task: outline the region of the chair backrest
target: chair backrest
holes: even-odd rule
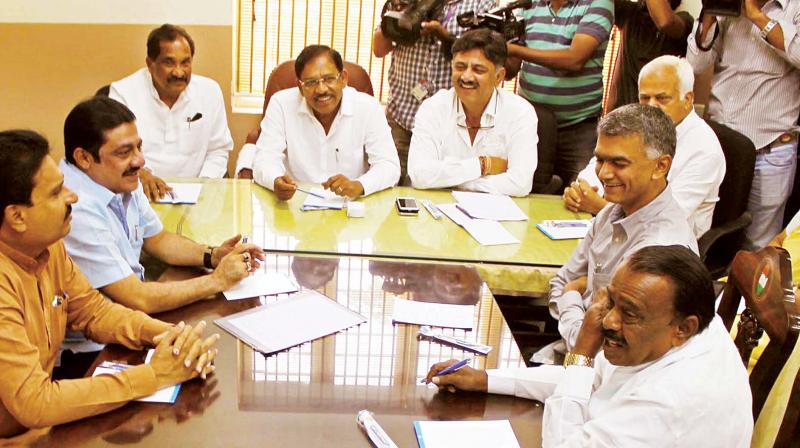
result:
[[[101,87],[95,92],[95,96],[99,96],[108,97],[110,92],[110,85],[105,85]]]
[[[766,332],[770,341],[751,370],[750,383],[753,399],[753,416],[757,419],[777,378],[797,343],[800,326],[800,315],[792,285],[791,261],[788,252],[781,248],[767,247],[757,252],[739,251],[733,261],[718,312],[729,329],[733,323],[742,296],[747,307],[741,316],[735,341],[745,364],[748,364],[752,350],[757,344],[762,332]],[[790,411],[785,414],[778,439],[800,436],[798,412],[791,410],[800,406],[800,376],[794,382],[792,396],[796,397],[795,404],[790,403]]]
[[[716,122],[708,120],[709,125],[717,136],[723,151],[726,163],[726,173],[719,189],[719,200],[715,208],[712,221],[712,227],[718,226],[737,218],[747,210],[747,205],[752,183],[755,164],[755,148],[753,144],[748,138],[736,131]]]
[[[531,103],[534,107],[537,115],[538,121],[537,130],[538,138],[537,157],[538,155],[537,167],[533,177],[532,193],[555,194],[560,190],[562,181],[559,177],[554,175],[555,162],[556,156],[557,132],[557,123],[554,113],[550,110],[542,106]]]
[[[268,79],[265,91],[265,98],[262,112],[262,116],[265,114],[267,106],[272,95],[279,91],[297,86],[297,79],[294,69],[294,60],[292,59],[281,63],[273,69]],[[348,74],[348,86],[352,87],[361,92],[374,96],[373,86],[369,75],[364,68],[355,63],[344,61],[344,68]]]

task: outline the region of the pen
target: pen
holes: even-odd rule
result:
[[[473,359],[467,358],[454,364],[446,368],[434,375],[435,376],[441,376],[449,374],[454,372],[458,370],[468,364]]]
[[[242,238],[241,243],[243,244],[247,244],[249,239],[249,236],[247,235],[243,235]]]
[[[314,196],[323,199],[325,199],[325,197],[317,193],[307,190],[297,187],[297,190],[301,192],[305,193],[308,195]]]
[[[173,201],[177,199],[177,195],[172,190],[168,190],[167,193],[169,196]]]
[[[588,224],[584,222],[578,221],[551,221],[550,220],[549,225],[553,227],[587,227]]]
[[[468,364],[473,359],[467,358],[454,364],[442,370],[433,376],[436,377],[446,375],[454,372],[458,370]],[[425,377],[419,382],[421,383],[425,383]]]

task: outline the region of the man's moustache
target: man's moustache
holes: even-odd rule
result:
[[[170,77],[168,80],[168,82],[176,82],[178,81],[187,82],[186,78],[184,77],[179,78],[175,77]]]
[[[602,334],[605,338],[618,343],[625,344],[626,342],[624,338],[619,334],[618,333],[611,330],[603,329]]]
[[[136,169],[130,169],[124,172],[123,175],[124,176],[130,176],[138,173],[139,172],[139,168],[134,168]]]

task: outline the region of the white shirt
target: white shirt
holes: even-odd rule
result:
[[[516,196],[524,196],[530,193],[534,174],[537,164],[537,118],[534,108],[520,96],[496,89],[485,109],[481,118],[481,126],[489,129],[479,129],[472,144],[466,126],[466,117],[454,88],[440,91],[422,103],[417,113],[409,149],[408,170],[413,186],[420,189],[457,187],[461,189]],[[499,157],[508,161],[507,172],[496,175],[481,176],[479,156]]]
[[[715,204],[718,200],[719,187],[723,180],[726,172],[725,157],[716,135],[707,123],[698,116],[695,112],[691,111],[676,127],[677,144],[674,158],[667,178],[673,194],[678,204],[688,217],[689,223],[697,239],[711,227]],[[578,176],[590,184],[599,188],[598,193],[603,195],[603,187],[595,172],[596,158],[592,158],[588,165]]]
[[[228,126],[222,92],[217,82],[208,78],[193,74],[188,85],[171,109],[159,98],[150,74],[145,67],[127,77],[111,84],[109,97],[125,104],[134,113],[139,134],[143,141],[142,149],[146,162],[146,167],[159,177],[198,177],[221,178],[227,171],[227,161],[229,153],[234,146]],[[198,115],[202,116],[192,122],[187,122]]]
[[[656,360],[642,365],[627,367],[614,366],[605,359],[602,352],[597,355],[594,368],[578,366],[546,366],[530,368],[488,370],[488,392],[513,395],[545,402],[542,429],[543,447],[749,447],[753,429],[752,400],[747,373],[730,336],[719,317],[715,316],[707,329]]]
[[[344,88],[340,107],[327,135],[297,87],[276,92],[271,98],[261,125],[261,133],[256,144],[257,148],[253,163],[253,174],[256,182],[272,190],[276,178],[288,173],[297,182],[321,183],[337,173],[362,183],[365,195],[396,185],[400,175],[399,159],[383,109],[376,98],[349,87]]]

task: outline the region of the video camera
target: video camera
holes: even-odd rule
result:
[[[412,45],[420,38],[421,22],[436,20],[443,12],[444,0],[388,0],[383,7],[381,25],[381,31],[383,35],[399,45]]]
[[[484,28],[488,28],[501,34],[507,42],[516,43],[524,43],[525,31],[525,25],[524,21],[519,20],[513,15],[512,11],[519,8],[526,9],[532,7],[532,0],[518,0],[505,6],[483,13],[476,14],[474,10],[457,16],[458,24],[462,27],[470,29]]]

